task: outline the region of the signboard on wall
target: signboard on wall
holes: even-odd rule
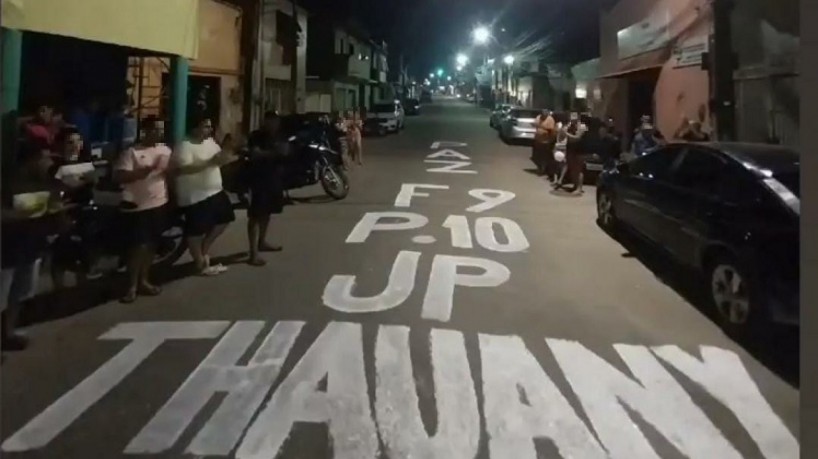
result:
[[[673,51],[674,68],[679,68],[693,66],[701,66],[703,54],[708,51],[708,42],[706,37],[697,37],[697,38],[686,40],[675,47]]]
[[[668,9],[659,9],[641,21],[617,32],[618,54],[619,59],[623,59],[631,57],[661,48],[667,45],[670,40],[669,28],[670,16]]]

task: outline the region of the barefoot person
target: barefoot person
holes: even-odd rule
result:
[[[129,281],[127,291],[121,299],[122,303],[133,303],[138,295],[155,296],[161,292],[160,288],[152,284],[149,276],[156,245],[162,234],[167,229],[168,215],[168,190],[166,180],[166,174],[172,150],[161,142],[163,135],[163,126],[156,117],[148,117],[142,121],[144,136],[137,144],[123,153],[117,163],[114,178],[123,188],[121,209],[123,213],[125,242],[128,249],[127,262]]]
[[[184,212],[187,243],[199,274],[205,276],[217,275],[227,270],[222,264],[211,265],[209,254],[213,244],[235,218],[231,202],[223,187],[220,167],[229,164],[238,159],[230,142],[220,147],[212,137],[212,121],[207,118],[200,118],[194,121],[188,138],[181,143],[172,156],[172,165],[176,180],[176,194],[177,202]]]
[[[284,187],[281,166],[281,162],[286,153],[288,146],[287,140],[280,130],[280,118],[276,112],[267,112],[264,116],[264,124],[261,129],[251,133],[248,142],[250,149],[250,163],[249,184],[251,195],[248,211],[248,225],[247,229],[250,255],[248,263],[252,266],[260,267],[267,263],[259,257],[259,252],[274,252],[281,251],[282,247],[269,244],[266,240],[267,232],[272,214],[280,214],[284,206]]]
[[[356,112],[350,112],[347,133],[347,142],[349,146],[350,159],[358,165],[362,165],[362,134],[363,124],[361,120],[359,112],[355,111]]]

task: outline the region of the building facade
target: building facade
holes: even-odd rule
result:
[[[306,104],[308,112],[323,112],[368,109],[372,99],[372,73],[373,47],[371,42],[362,31],[336,23],[330,19],[322,16],[316,16],[309,19],[309,27],[311,31],[307,59]]]
[[[240,133],[243,128],[242,104],[243,100],[242,84],[241,35],[244,19],[243,11],[238,5],[212,0],[199,0],[198,5],[198,56],[190,61],[190,70],[188,81],[187,111],[189,118],[193,115],[203,115],[210,118],[219,135]],[[134,107],[140,118],[151,115],[166,119],[170,109],[170,59],[162,57],[132,56],[129,60],[128,80],[133,88]]]
[[[613,117],[619,128],[630,133],[641,115],[652,114],[660,130],[669,135],[677,130],[684,117],[701,121],[706,128],[719,135],[719,124],[711,115],[714,96],[713,74],[708,70],[714,68],[713,41],[714,20],[713,3],[709,0],[621,0],[602,13],[600,20],[600,78],[597,84],[588,84],[586,89],[601,95],[597,105],[599,113]],[[738,140],[794,144],[798,137],[798,114],[797,97],[798,1],[743,0],[735,3],[729,18],[732,31],[731,44],[736,60],[733,82],[735,101],[736,135]]]

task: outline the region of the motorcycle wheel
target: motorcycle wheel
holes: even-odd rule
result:
[[[322,186],[327,195],[337,200],[343,199],[348,195],[349,189],[349,183],[347,175],[339,168],[334,166],[326,166],[321,170],[320,181]]]
[[[152,264],[155,268],[166,269],[171,267],[183,256],[187,249],[184,239],[183,221],[179,220],[175,222],[163,233],[159,243],[156,248],[156,252]]]

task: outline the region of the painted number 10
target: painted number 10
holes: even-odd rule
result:
[[[529,248],[530,244],[520,226],[512,220],[500,217],[478,217],[475,222],[475,234],[477,243],[485,249],[498,252],[521,252]],[[453,248],[473,249],[472,236],[466,216],[458,215],[450,215],[441,226],[450,230]],[[504,238],[498,239],[497,227],[500,229]]]

